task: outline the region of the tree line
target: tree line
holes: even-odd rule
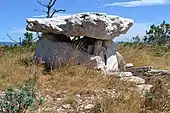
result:
[[[170,24],[169,24],[164,21],[161,24],[157,25],[151,25],[148,31],[147,30],[144,36],[145,37],[139,37],[139,35],[135,36],[137,37],[132,37],[132,42],[137,43],[145,43],[153,46],[157,46],[157,45],[159,46],[170,45]]]

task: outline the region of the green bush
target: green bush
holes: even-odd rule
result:
[[[13,87],[9,88],[2,94],[1,93],[0,102],[0,113],[27,113],[25,112],[29,109],[33,111],[37,109],[42,103],[44,99],[41,96],[38,100],[37,98],[33,87],[34,85],[30,82],[25,85],[21,86],[18,88]]]
[[[170,24],[169,24],[164,21],[163,22],[163,23],[159,25],[154,25],[150,26],[150,28],[147,32],[146,30],[146,35],[144,37],[143,41],[146,43],[148,43],[154,46],[157,45],[169,45],[170,43]]]

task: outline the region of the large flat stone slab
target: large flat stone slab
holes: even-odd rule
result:
[[[73,15],[65,16],[59,16],[51,18],[45,18],[41,19],[35,18],[31,18],[27,19],[27,21],[28,25],[27,25],[26,29],[30,31],[40,32],[49,33],[59,34],[63,34],[69,37],[76,36],[87,36],[93,38],[104,40],[110,40],[114,38],[115,37],[117,37],[122,34],[125,34],[133,24],[133,20],[112,15],[108,15],[104,13],[100,13],[86,12],[87,13],[82,13]]]

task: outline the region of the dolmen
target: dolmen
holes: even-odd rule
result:
[[[112,15],[108,15],[104,13],[84,12],[86,13],[82,13],[71,15],[57,16],[50,18],[27,18],[27,24],[26,28],[28,31],[41,32],[42,36],[40,40],[38,40],[35,51],[34,60],[38,62],[39,58],[40,59],[45,62],[46,68],[54,69],[64,65],[72,61],[79,65],[83,65],[90,68],[98,69],[103,70],[109,72],[117,72],[123,68],[123,59],[121,55],[117,51],[115,45],[113,41],[114,38],[119,36],[122,34],[126,34],[129,29],[133,24],[133,20]]]

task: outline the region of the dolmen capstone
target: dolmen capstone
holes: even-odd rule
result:
[[[65,16],[58,16],[51,18],[30,18],[26,20],[27,24],[26,29],[30,31],[38,32],[42,32],[42,38],[37,42],[34,58],[35,61],[39,61],[37,60],[40,59],[45,62],[46,67],[54,69],[66,64],[74,60],[78,64],[86,66],[90,68],[99,69],[106,71],[111,72],[119,71],[122,67],[123,59],[121,55],[117,51],[113,41],[114,38],[126,33],[133,24],[133,20],[112,15],[108,15],[104,13],[99,13],[87,12],[85,13],[81,13],[73,15]]]

